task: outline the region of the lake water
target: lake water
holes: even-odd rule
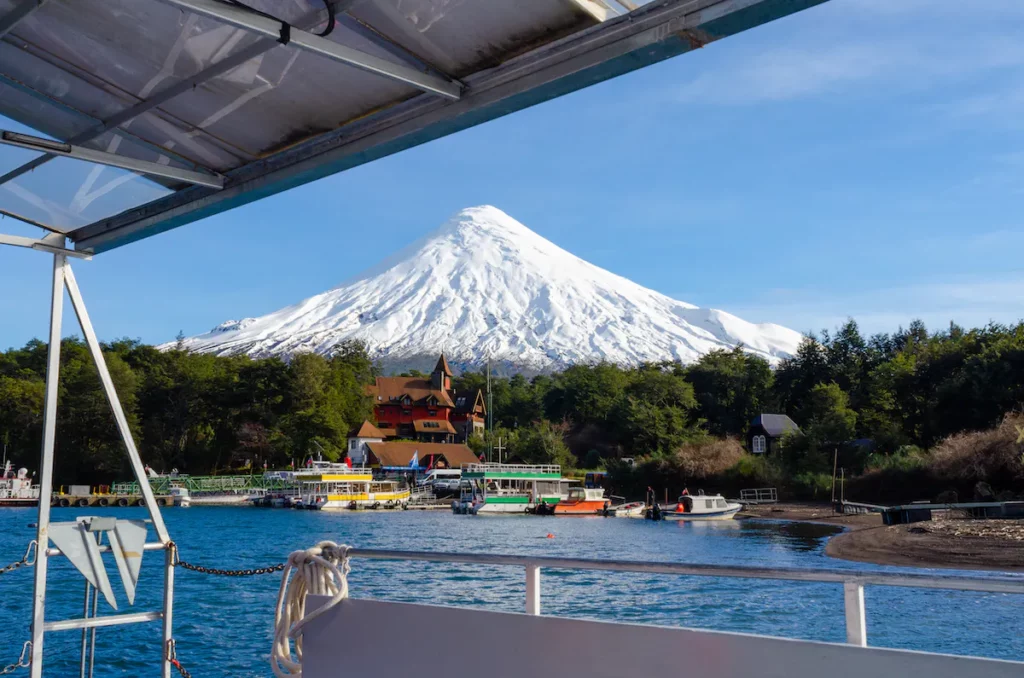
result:
[[[830,559],[823,554],[825,541],[839,529],[820,525],[750,520],[703,523],[653,523],[641,520],[590,518],[452,516],[450,512],[379,512],[339,513],[247,508],[194,507],[164,510],[165,521],[185,560],[210,567],[245,568],[281,563],[290,552],[326,539],[363,548],[452,551],[807,568],[890,569]],[[542,571],[542,612],[546,614],[747,632],[838,642],[846,640],[841,585],[595,572]],[[1016,595],[870,587],[866,588],[869,645],[1024,660],[1024,596]],[[271,675],[267,661],[279,574],[242,578],[215,577],[179,569],[176,575],[175,633],[179,659],[197,678]],[[352,596],[522,611],[525,589],[523,568],[353,560],[350,578]],[[98,630],[96,675],[150,675],[160,655],[160,625],[156,623]],[[32,582],[30,568],[0,576],[0,666],[12,661],[29,634]],[[63,558],[51,559],[47,619],[81,616],[84,580]],[[0,508],[0,566],[19,559],[34,533],[35,510]],[[76,676],[80,632],[48,633],[45,651],[48,676]],[[146,554],[134,611],[160,609],[162,553]],[[71,521],[77,514],[143,518],[144,509],[53,509],[53,521]],[[107,569],[122,612],[128,607],[112,562]],[[451,652],[460,644],[455,632]]]

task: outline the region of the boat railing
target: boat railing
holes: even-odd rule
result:
[[[504,473],[561,474],[561,467],[557,465],[510,464],[490,463],[473,463],[462,466],[463,473]]]
[[[607,571],[686,576],[774,580],[841,584],[844,591],[844,610],[847,644],[867,647],[866,618],[864,592],[865,586],[881,586],[929,589],[1019,594],[1024,595],[1024,579],[1002,576],[949,576],[832,569],[777,568],[747,566],[689,564],[528,556],[363,549],[349,550],[350,557],[360,559],[459,563],[492,566],[524,567],[526,583],[526,614],[541,614],[541,569]]]

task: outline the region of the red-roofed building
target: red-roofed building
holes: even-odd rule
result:
[[[479,391],[456,394],[451,388],[452,371],[443,353],[429,377],[377,377],[374,385],[367,389],[374,401],[374,415],[377,423],[376,428],[386,438],[404,438],[423,442],[444,443],[464,442],[475,432],[482,432],[484,412],[482,395]],[[457,406],[457,399],[463,404]]]

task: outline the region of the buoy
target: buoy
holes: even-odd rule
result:
[[[551,533],[548,533],[546,536],[547,539],[553,539],[554,537],[555,536]]]

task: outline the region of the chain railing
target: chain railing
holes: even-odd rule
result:
[[[176,643],[173,638],[167,641],[167,660],[179,673],[182,678],[192,678],[191,673],[185,668],[182,665],[176,656]]]
[[[29,566],[33,565],[35,560],[36,546],[37,542],[33,539],[29,544],[25,554],[22,559],[7,566],[0,569],[0,575],[16,570],[24,566]]]
[[[271,566],[233,570],[207,567],[190,563],[179,558],[177,548],[172,541],[172,561],[173,565],[189,570],[201,573],[221,576],[240,577],[268,574],[283,571],[286,565],[284,563]]]
[[[11,674],[21,668],[29,668],[31,664],[31,657],[32,641],[26,641],[23,645],[21,653],[17,662],[0,668],[0,676]]]

